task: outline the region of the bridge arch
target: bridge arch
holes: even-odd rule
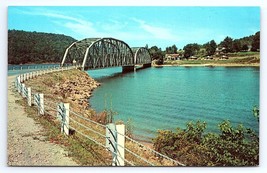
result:
[[[92,69],[109,67],[126,66],[133,66],[136,64],[151,64],[151,58],[148,49],[141,47],[130,48],[128,44],[120,40],[113,38],[87,38],[82,40],[74,42],[67,49],[66,47],[65,53],[62,60],[61,65],[62,67],[66,63],[71,63],[75,60],[77,64],[81,65],[82,69]]]
[[[144,47],[133,47],[132,50],[134,53],[134,60],[135,64],[147,64],[151,63],[151,57],[148,49]]]
[[[61,67],[66,63],[71,63],[74,59],[77,63],[81,64],[83,69],[90,69],[110,67],[123,66],[128,65],[126,66],[134,65],[134,55],[131,49],[128,44],[120,40],[112,38],[87,38],[80,41],[77,41],[71,44],[65,51],[65,53],[61,63]]]

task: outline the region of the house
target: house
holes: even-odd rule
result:
[[[225,60],[230,58],[226,55],[222,55],[220,58],[220,60]]]
[[[207,56],[206,55],[205,60],[212,60],[213,58],[212,54],[211,56]]]
[[[187,59],[192,60],[197,60],[199,58],[195,56],[191,56]]]
[[[165,57],[164,61],[165,60],[166,61],[179,60],[181,59],[182,55],[180,54],[166,54]]]
[[[216,48],[215,53],[215,55],[219,55],[224,54],[225,47],[219,48],[220,47]]]

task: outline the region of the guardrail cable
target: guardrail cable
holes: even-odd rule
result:
[[[106,138],[106,136],[88,127],[82,124],[70,117],[68,118],[71,120],[75,123],[81,126],[86,129],[95,133],[102,137]]]
[[[84,120],[95,124],[100,126],[104,128],[106,128],[106,126],[104,125],[89,119],[82,116],[70,110],[69,111],[69,112]]]
[[[125,138],[131,141],[132,142],[133,142],[139,145],[148,150],[149,150],[154,153],[161,156],[162,157],[175,163],[182,166],[186,166],[185,165],[171,158],[156,151],[144,145],[129,137],[125,135]]]

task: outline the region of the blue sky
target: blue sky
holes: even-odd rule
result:
[[[239,38],[251,35],[260,30],[260,7],[163,7],[159,6],[155,7],[101,7],[97,6],[83,7],[72,6],[58,7],[38,6],[40,7],[15,6],[8,8],[8,29],[54,33],[63,34],[70,36],[78,40],[91,37],[113,37],[124,41],[132,47],[143,46],[147,44],[150,47],[155,45],[165,50],[166,47],[175,44],[179,49],[189,43],[196,43],[203,44],[213,39],[218,43],[228,36],[234,38]]]

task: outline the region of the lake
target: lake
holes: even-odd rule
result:
[[[241,123],[246,127],[254,129],[257,133],[259,130],[259,125],[255,117],[253,117],[252,110],[254,105],[259,106],[259,81],[260,71],[258,67],[175,67],[153,68],[154,67],[125,74],[120,73],[122,68],[115,68],[86,71],[94,78],[103,84],[93,92],[93,96],[89,100],[92,107],[99,112],[105,109],[111,109],[119,114],[115,116],[115,120],[122,120],[125,122],[130,119],[133,126],[134,134],[138,139],[149,141],[155,136],[158,129],[165,129],[174,130],[178,127],[185,128],[187,122],[192,121],[196,122],[198,120],[207,122],[207,132],[219,132],[218,124],[227,118],[235,126]]]
[[[17,75],[26,73],[44,69],[51,68],[59,67],[61,65],[58,63],[56,64],[30,64],[14,65],[8,65],[8,76]]]

